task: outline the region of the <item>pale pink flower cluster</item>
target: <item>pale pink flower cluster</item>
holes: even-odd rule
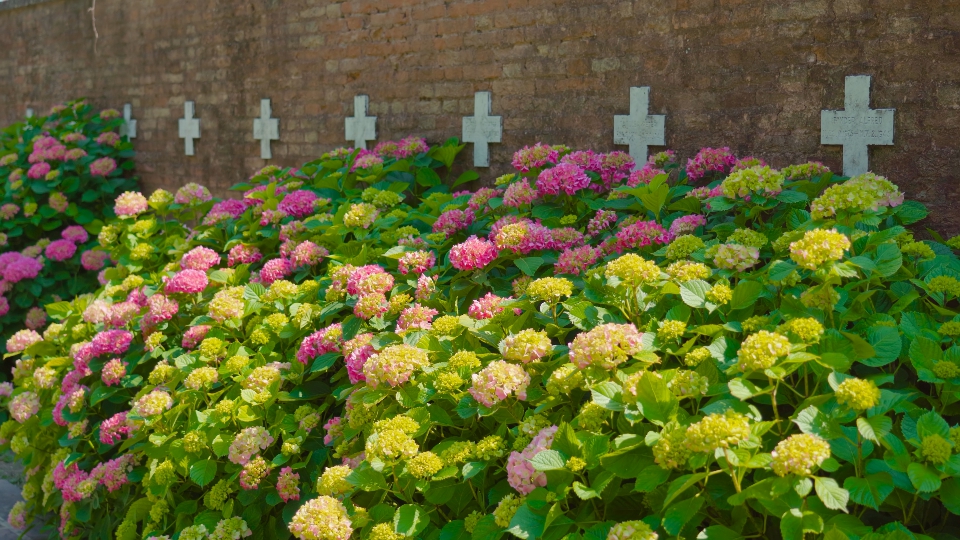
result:
[[[25,329],[17,332],[6,341],[7,353],[16,353],[21,352],[32,345],[43,340],[42,336],[35,331],[29,329]]]
[[[276,486],[277,491],[282,500],[285,502],[292,500],[299,500],[300,496],[299,481],[299,474],[293,472],[292,467],[284,467],[279,474]]]
[[[512,394],[519,400],[526,400],[526,390],[531,381],[529,374],[520,366],[502,360],[498,360],[491,363],[478,373],[472,375],[472,385],[469,391],[477,402],[487,407],[491,407],[506,399]]]
[[[138,416],[143,418],[147,418],[159,415],[172,408],[173,401],[170,395],[166,392],[162,390],[155,390],[140,398],[135,404],[132,411]]]
[[[308,240],[300,243],[294,249],[290,256],[290,261],[294,268],[312,267],[320,263],[324,257],[329,256],[329,250]]]
[[[52,192],[48,198],[48,205],[55,210],[60,213],[65,212],[69,206],[69,201],[63,193],[59,192]]]
[[[354,308],[354,315],[362,319],[367,320],[380,316],[387,312],[389,305],[387,300],[384,294],[376,292],[360,295]]]
[[[17,252],[8,252],[0,255],[0,271],[4,280],[10,283],[16,283],[23,280],[36,278],[43,267],[42,263],[33,257],[29,257]]]
[[[174,293],[193,294],[202,292],[209,284],[209,280],[206,273],[202,270],[188,269],[184,269],[177,273],[166,281],[163,289],[170,294]]]
[[[408,381],[415,371],[429,365],[429,358],[426,352],[416,347],[404,344],[388,346],[383,350],[369,358],[363,366],[363,372],[368,386],[372,388],[385,384],[391,387],[396,387]]]
[[[186,349],[193,349],[204,339],[211,328],[209,325],[197,325],[199,326],[194,326],[185,331],[181,343],[182,347]]]
[[[475,236],[471,236],[465,242],[455,245],[450,249],[449,258],[452,266],[459,270],[466,271],[480,269],[485,267],[498,257],[498,251],[496,245],[488,240],[480,239]]]
[[[505,299],[496,295],[492,292],[488,292],[487,294],[473,301],[468,309],[469,316],[475,319],[480,320],[489,319],[494,317],[503,312],[504,308],[500,305]]]
[[[32,151],[28,158],[28,162],[33,164],[43,161],[63,161],[66,150],[66,147],[60,143],[57,139],[49,136],[42,136],[34,141],[34,146]]]
[[[407,331],[419,329],[422,330],[429,330],[432,326],[432,320],[438,314],[437,310],[417,304],[412,305],[402,311],[398,319],[396,327],[396,333],[400,334]]]
[[[403,254],[399,260],[398,264],[400,272],[405,275],[411,272],[418,274],[422,274],[433,268],[436,262],[436,255],[431,251],[418,250],[420,251],[410,252]]]
[[[374,147],[373,152],[378,155],[382,157],[396,157],[396,153],[398,148],[398,143],[395,141],[381,141]]]
[[[206,247],[198,246],[183,255],[180,262],[182,269],[198,270],[204,272],[221,263],[221,256],[215,251]]]
[[[122,361],[118,358],[114,358],[106,363],[102,369],[101,378],[103,383],[107,386],[111,386],[119,384],[122,379],[126,374],[127,363]]]
[[[611,210],[598,210],[594,217],[588,222],[587,234],[590,236],[595,236],[601,232],[611,227],[617,221],[617,215],[615,211]]]
[[[162,294],[155,294],[147,299],[148,312],[143,319],[143,324],[149,327],[153,327],[162,322],[172,318],[179,312],[179,304],[174,300]]]
[[[119,489],[124,485],[128,483],[128,473],[134,469],[137,463],[137,455],[132,454],[124,454],[119,457],[97,465],[92,470],[89,478],[96,481],[101,485],[105,486],[108,492],[113,492]]]
[[[550,426],[539,431],[530,443],[520,452],[513,451],[509,457],[506,469],[510,486],[523,495],[527,495],[538,487],[545,487],[547,483],[546,473],[536,470],[532,463],[532,459],[543,450],[548,450],[552,444],[555,435],[558,430],[558,426]]]
[[[317,195],[313,192],[308,190],[297,190],[286,195],[282,201],[278,204],[277,209],[289,215],[299,218],[303,218],[312,214],[316,208]]]
[[[249,462],[251,458],[261,450],[267,449],[275,440],[266,429],[261,426],[254,426],[242,429],[231,444],[228,451],[228,459],[235,464],[244,465]]]
[[[104,266],[106,261],[109,257],[109,254],[105,251],[96,249],[92,249],[81,253],[81,264],[83,268],[89,271],[94,271],[101,270]]]
[[[608,323],[597,326],[589,331],[578,334],[569,345],[569,361],[582,370],[593,365],[608,370],[612,370],[632,356],[638,354],[642,347],[642,335],[633,324],[625,324]]]
[[[572,163],[587,171],[594,172],[599,174],[601,170],[601,160],[603,156],[591,150],[582,150],[580,151],[574,151],[566,155],[561,158],[561,163]]]
[[[728,147],[718,149],[710,148],[702,148],[694,158],[688,160],[686,170],[688,179],[693,182],[701,180],[709,173],[719,173],[723,174],[728,173],[737,162],[737,158]]]
[[[324,440],[324,444],[328,445],[334,440],[343,434],[342,418],[338,416],[330,419],[323,427],[325,433]]]
[[[520,206],[530,204],[540,196],[535,188],[531,187],[527,178],[523,178],[510,184],[505,190],[503,198],[503,203],[505,206],[519,208]]]
[[[174,198],[174,202],[181,205],[196,204],[206,202],[212,199],[212,195],[207,188],[196,183],[191,182],[178,189]]]
[[[673,237],[694,233],[697,228],[706,225],[706,220],[705,216],[698,214],[689,214],[676,219],[670,224],[669,234]]]
[[[292,264],[289,260],[282,258],[276,258],[266,262],[261,270],[260,275],[261,281],[267,285],[272,284],[274,281],[285,278],[292,274],[293,270]]]
[[[29,329],[34,330],[38,330],[46,324],[47,320],[46,313],[43,308],[37,307],[36,306],[29,309],[25,319],[25,326]]]
[[[374,152],[362,149],[357,155],[351,168],[352,172],[358,169],[368,169],[383,164],[383,159]]]
[[[532,146],[526,146],[514,153],[512,162],[512,166],[520,172],[527,172],[542,167],[548,163],[557,163],[559,159],[559,151],[548,145],[542,143],[538,143]]]
[[[28,178],[35,179],[40,179],[45,178],[47,174],[51,172],[51,167],[49,163],[45,162],[40,162],[35,164],[30,167],[27,173]]]
[[[130,301],[124,301],[113,305],[110,310],[108,319],[106,322],[110,327],[121,328],[125,326],[133,320],[135,316],[139,314],[141,306],[134,302]]]
[[[394,284],[394,280],[393,276],[385,271],[386,270],[378,265],[366,265],[361,267],[354,269],[347,280],[346,287],[348,294],[358,296],[363,296],[367,294],[376,293],[385,294],[391,290]]]
[[[342,325],[338,322],[321,330],[316,331],[304,339],[297,353],[297,358],[300,363],[307,365],[314,359],[324,354],[332,352],[339,352],[343,341]]]
[[[37,394],[30,392],[24,392],[14,397],[8,405],[8,409],[12,417],[19,423],[23,423],[38,413],[40,406],[40,402]]]
[[[437,218],[432,227],[433,232],[438,233],[444,233],[448,238],[458,231],[466,228],[474,221],[474,216],[472,212],[458,209],[452,209],[444,212]]]
[[[116,147],[121,141],[120,137],[117,133],[113,132],[104,132],[97,136],[95,140],[97,143],[105,146]]]
[[[588,245],[566,249],[559,255],[558,260],[554,266],[556,274],[580,275],[593,265],[599,258],[600,254],[596,248]]]
[[[543,170],[538,176],[536,183],[536,189],[538,194],[543,195],[558,195],[562,193],[569,195],[573,195],[577,192],[590,186],[591,181],[583,169],[571,163],[560,163],[554,167]]]
[[[755,247],[738,244],[721,244],[715,247],[713,262],[716,267],[731,270],[736,270],[741,272],[755,265],[759,260],[759,250]]]
[[[491,199],[500,195],[500,190],[492,188],[480,188],[472,195],[467,204],[467,208],[470,212],[477,213],[487,209],[488,204]]]
[[[228,256],[228,266],[232,267],[239,264],[252,264],[257,262],[262,259],[262,255],[258,248],[254,246],[250,246],[243,244],[239,244],[230,249]]]
[[[347,515],[346,509],[340,501],[330,496],[320,496],[307,502],[296,511],[289,525],[289,529],[293,536],[300,540],[348,540],[352,532],[352,524]]]
[[[148,201],[145,196],[138,192],[127,191],[117,197],[115,201],[114,211],[118,217],[135,217],[148,209]]]
[[[421,302],[426,302],[436,291],[436,283],[438,279],[438,276],[427,276],[425,273],[419,276],[417,283],[417,287],[415,291],[415,298]]]
[[[133,427],[127,420],[127,412],[122,412],[116,414],[105,420],[100,425],[100,443],[107,445],[113,445],[119,442],[129,435],[132,431]]]
[[[96,334],[89,345],[93,356],[97,356],[105,354],[122,355],[128,350],[133,338],[132,332],[118,329],[111,329],[102,331]]]
[[[515,334],[510,334],[500,342],[498,347],[502,357],[506,360],[518,361],[524,364],[540,361],[544,357],[551,353],[553,346],[546,332],[529,329],[525,329]]]
[[[61,233],[61,237],[76,244],[80,244],[84,243],[89,239],[89,235],[83,227],[78,225],[73,225],[65,228]]]
[[[648,164],[640,169],[633,171],[629,176],[627,180],[627,185],[631,187],[635,187],[641,184],[649,184],[653,179],[655,177],[661,174],[665,174],[665,171]]]
[[[0,218],[7,220],[9,220],[16,216],[20,209],[18,205],[11,203],[7,203],[0,206]]]
[[[371,344],[373,334],[369,333],[365,333],[356,336],[352,339],[345,342],[343,346],[343,350],[345,357],[345,363],[351,384],[355,384],[366,380],[363,370],[367,360],[377,352]]]
[[[60,262],[71,258],[76,253],[77,249],[76,244],[69,240],[63,239],[59,239],[53,241],[46,246],[44,253],[47,258],[53,261]]]
[[[117,166],[116,162],[111,157],[105,157],[96,160],[90,164],[90,175],[95,176],[106,177],[116,170]]]

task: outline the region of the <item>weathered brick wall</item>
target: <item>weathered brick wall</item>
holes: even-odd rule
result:
[[[871,149],[871,167],[932,207],[939,229],[960,233],[958,181],[960,160],[960,2],[954,0],[674,0],[665,2],[596,0],[98,0],[95,39],[88,0],[11,0],[34,4],[0,11],[0,122],[13,121],[29,106],[41,110],[79,94],[106,108],[131,102],[139,122],[139,171],[147,187],[175,187],[194,180],[221,190],[263,165],[251,128],[262,97],[273,98],[274,116],[280,118],[281,140],[273,145],[276,164],[297,165],[343,143],[343,118],[352,113],[352,96],[369,93],[381,140],[418,133],[433,142],[460,135],[461,116],[472,114],[474,91],[492,90],[495,114],[504,115],[504,142],[492,147],[490,177],[505,171],[513,149],[539,140],[610,150],[614,115],[628,113],[629,86],[651,85],[651,112],[666,114],[667,145],[688,158],[701,146],[728,145],[740,154],[759,154],[776,166],[816,158],[839,170],[840,148],[819,145],[819,110],[843,108],[844,75],[873,75],[872,107],[897,108],[895,146]],[[176,129],[184,100],[195,100],[203,131],[195,157],[186,157]]]

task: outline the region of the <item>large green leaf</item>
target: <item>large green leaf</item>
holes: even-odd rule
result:
[[[207,485],[215,478],[217,471],[217,462],[211,459],[207,459],[193,463],[189,469],[189,475],[192,480],[202,487]]]
[[[848,490],[851,499],[858,504],[870,507],[879,510],[880,504],[894,491],[894,485],[890,474],[883,472],[869,475],[864,478],[859,478],[851,476],[844,480],[844,488]]]
[[[838,483],[833,478],[817,477],[815,480],[815,489],[819,498],[827,508],[846,511],[846,506],[849,499],[849,495],[848,491],[838,485]]]
[[[644,372],[636,386],[637,398],[637,404],[640,411],[646,419],[658,425],[662,425],[674,419],[677,413],[679,404],[678,400],[669,389],[661,377],[652,372]]]
[[[395,514],[393,520],[394,528],[395,532],[401,535],[409,537],[414,537],[424,530],[428,526],[430,522],[429,518],[425,509],[417,505],[407,504],[400,507]]]

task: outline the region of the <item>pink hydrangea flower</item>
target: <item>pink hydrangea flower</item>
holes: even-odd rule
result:
[[[285,278],[292,274],[293,268],[289,260],[281,258],[277,258],[266,262],[260,273],[260,277],[263,283],[267,285],[272,284],[274,281]]]
[[[144,195],[139,192],[126,191],[115,199],[114,211],[118,217],[134,217],[148,210],[148,200]]]
[[[69,205],[69,201],[63,193],[59,192],[54,192],[49,195],[48,200],[48,205],[56,211],[60,213],[64,212],[68,209]]]
[[[181,344],[183,348],[192,350],[203,340],[211,328],[209,325],[198,325],[190,328],[186,331],[184,333]]]
[[[204,218],[203,225],[211,226],[220,223],[229,219],[236,219],[243,215],[246,210],[253,204],[252,200],[225,199],[216,203],[207,214]]]
[[[324,248],[308,240],[300,243],[293,250],[290,256],[290,261],[294,268],[312,267],[318,264],[330,253]]]
[[[162,294],[155,294],[147,299],[147,305],[149,310],[147,314],[144,318],[149,325],[155,325],[163,321],[169,320],[179,312],[179,304],[174,300]]]
[[[186,269],[197,270],[205,272],[211,268],[219,264],[221,261],[220,255],[215,251],[206,247],[198,246],[183,255],[180,262],[182,268]]]
[[[343,346],[343,350],[345,357],[345,363],[351,385],[367,380],[362,370],[366,362],[376,352],[371,343],[374,334],[365,333],[357,336],[352,339],[345,342]]]
[[[122,361],[118,358],[114,358],[106,363],[103,368],[101,374],[101,378],[103,383],[108,386],[118,385],[122,379],[126,374],[126,369],[127,363]]]
[[[315,332],[304,339],[297,353],[297,357],[298,361],[305,365],[310,363],[314,359],[324,354],[332,352],[339,352],[343,341],[342,327],[340,323],[336,323],[326,328]]]
[[[526,390],[531,381],[529,374],[520,366],[502,360],[498,360],[491,363],[478,373],[472,375],[472,385],[469,392],[477,402],[487,407],[491,407],[506,399],[512,394],[519,400],[526,400]]]
[[[127,412],[122,412],[116,414],[105,420],[100,425],[100,433],[99,437],[102,444],[109,445],[113,445],[118,443],[130,434],[132,430],[132,426],[127,421]]]
[[[206,202],[212,199],[212,195],[207,188],[196,183],[191,182],[181,187],[175,194],[174,201],[176,204],[187,205],[197,204]]]
[[[405,253],[399,260],[398,264],[400,272],[405,275],[411,272],[418,274],[422,274],[433,268],[436,262],[436,257],[432,251],[425,251],[422,250],[418,251]]]
[[[120,143],[120,137],[117,133],[113,132],[103,132],[94,140],[99,144],[106,146],[114,147]]]
[[[498,229],[496,233],[491,233],[491,237],[499,250],[508,250],[514,253],[525,254],[535,251],[556,248],[552,230],[530,220],[524,219],[519,222],[504,226]]]
[[[299,218],[303,218],[312,214],[316,207],[317,196],[314,192],[307,190],[297,190],[286,195],[283,200],[279,203],[277,209],[289,215]]]
[[[421,273],[417,281],[417,287],[415,293],[415,297],[417,301],[424,302],[430,298],[436,290],[436,283],[438,276],[431,277]]]
[[[43,162],[38,162],[30,167],[27,173],[28,178],[35,179],[41,179],[45,178],[47,174],[51,171],[51,167],[49,163]]]
[[[80,244],[84,243],[89,239],[89,235],[83,227],[78,225],[74,225],[65,228],[61,234],[62,238],[76,244]]]
[[[512,164],[514,168],[521,172],[529,172],[530,170],[542,167],[548,163],[556,163],[559,159],[559,151],[550,146],[542,143],[538,143],[532,146],[526,146],[516,152],[513,157]]]
[[[588,245],[573,248],[569,248],[563,251],[558,258],[558,262],[554,266],[556,274],[580,275],[593,265],[599,259],[599,254],[596,248]]]
[[[25,319],[25,325],[28,329],[37,330],[41,328],[45,325],[47,320],[46,313],[42,308],[36,306],[29,309]]]
[[[43,136],[34,141],[34,148],[28,158],[28,162],[33,164],[43,161],[59,161],[63,160],[67,148],[56,139],[49,136]]]
[[[724,174],[730,172],[731,168],[736,164],[737,160],[736,156],[731,152],[729,148],[725,147],[720,149],[708,148],[702,148],[694,158],[688,160],[686,170],[688,179],[693,182],[701,180],[709,173],[717,173]]]
[[[291,467],[284,467],[279,474],[276,486],[277,491],[281,499],[285,502],[292,500],[299,500],[300,496],[300,489],[298,485],[300,477],[298,473],[294,473]]]
[[[343,431],[342,418],[338,416],[330,419],[323,427],[325,431],[324,444],[329,445],[334,440],[341,435]],[[350,406],[349,401],[347,406]]]
[[[362,296],[366,294],[375,293],[385,294],[391,290],[394,284],[394,278],[381,267],[377,265],[365,265],[354,270],[350,275],[347,281],[346,289],[349,295]]]
[[[442,213],[433,224],[433,232],[438,233],[444,233],[448,238],[458,231],[466,228],[473,222],[474,216],[471,212],[458,209],[452,209]]]
[[[89,271],[97,271],[103,268],[107,259],[109,258],[109,254],[105,251],[97,249],[92,249],[81,253],[81,264],[83,268]]]
[[[64,161],[76,161],[82,159],[88,155],[86,151],[80,148],[73,148],[66,151],[64,155]]]
[[[16,216],[20,209],[18,205],[11,203],[6,203],[0,207],[0,218],[7,220],[9,220]]]
[[[488,292],[487,294],[473,301],[468,309],[469,316],[478,320],[490,319],[503,312],[503,308],[500,304],[505,300],[492,292]]]
[[[97,465],[90,473],[90,479],[96,480],[99,484],[105,486],[108,492],[113,492],[119,489],[123,486],[128,483],[128,473],[134,469],[137,463],[137,456],[134,454],[124,454],[119,457]]]
[[[383,164],[383,159],[374,152],[365,150],[361,150],[358,154],[351,168],[351,171],[367,169]]]
[[[512,452],[508,459],[507,466],[508,483],[518,492],[523,495],[527,495],[537,487],[545,487],[547,483],[547,478],[544,472],[536,470],[532,463],[532,459],[541,451],[549,449],[559,426],[551,426],[541,430],[525,448],[522,452]]]
[[[238,264],[252,264],[257,262],[262,259],[262,255],[257,247],[243,244],[239,244],[230,249],[228,256],[228,266],[232,267]]]
[[[42,336],[35,331],[29,329],[25,329],[17,332],[6,341],[7,353],[16,353],[21,352],[32,345],[43,340]]]
[[[192,269],[185,269],[177,273],[166,282],[163,289],[168,293],[174,293],[195,294],[203,291],[209,283],[208,277],[204,271]]]
[[[354,315],[362,319],[367,320],[383,315],[387,310],[389,305],[384,294],[377,292],[372,292],[360,296],[354,308]]]
[[[380,156],[385,157],[396,157],[396,153],[398,149],[398,143],[395,141],[383,141],[374,146],[373,152]]]
[[[668,233],[673,237],[694,233],[698,227],[706,225],[706,220],[705,216],[697,214],[690,214],[678,218],[672,222]]]
[[[604,188],[608,189],[613,185],[626,178],[635,167],[635,161],[628,153],[618,150],[602,155],[600,159],[600,173]]]
[[[116,329],[102,331],[95,335],[91,342],[94,352],[98,356],[104,354],[122,355],[128,350],[133,338],[132,332],[126,330]]]
[[[648,184],[658,175],[665,174],[665,171],[647,164],[646,166],[631,173],[627,180],[627,185],[631,187],[635,187],[641,184]]]
[[[467,208],[470,212],[475,213],[480,212],[487,209],[490,200],[500,194],[499,190],[492,188],[480,188],[477,192],[472,195],[467,204]]]
[[[438,314],[437,310],[417,304],[404,309],[400,315],[397,322],[396,331],[399,334],[413,329],[429,330],[432,326],[432,320]]]
[[[528,205],[538,198],[539,194],[536,189],[532,188],[527,178],[521,178],[520,180],[512,183],[506,188],[503,199],[504,206],[518,208],[523,205]]]
[[[275,440],[266,429],[260,426],[254,426],[242,429],[237,435],[231,444],[228,451],[228,459],[232,462],[239,465],[244,465],[249,462],[251,458],[262,450],[266,450]]]
[[[616,241],[611,248],[619,253],[644,247],[655,243],[660,245],[669,243],[672,239],[670,233],[654,221],[639,221],[621,228],[616,235]]]
[[[12,417],[19,423],[23,423],[38,413],[40,406],[40,402],[38,396],[32,392],[24,392],[14,397],[9,404],[8,409]]]
[[[419,137],[412,136],[402,139],[397,144],[397,148],[394,155],[398,158],[405,158],[428,152],[429,148],[425,139]]]
[[[127,301],[116,303],[110,309],[108,323],[111,327],[120,328],[125,326],[133,320],[135,316],[139,314],[141,306],[133,302]]]
[[[77,252],[77,246],[72,241],[64,239],[59,239],[50,243],[46,248],[44,253],[48,259],[59,262],[70,258]]]
[[[590,179],[580,167],[571,163],[561,163],[553,167],[542,171],[538,176],[536,183],[537,192],[542,195],[558,195],[562,192],[568,195],[573,195],[577,192],[590,186]]]
[[[490,241],[471,236],[465,242],[455,245],[450,249],[449,256],[451,264],[455,269],[466,271],[480,269],[486,266],[496,259],[498,255],[497,247]]]
[[[34,279],[44,267],[41,262],[33,258],[24,256],[18,253],[12,252],[4,255],[12,255],[0,262],[0,265],[3,269],[3,279],[11,283],[16,283],[25,279]]]
[[[89,474],[79,469],[77,463],[73,463],[65,467],[63,460],[56,465],[53,474],[54,486],[60,491],[65,502],[78,502],[90,496],[97,483],[92,483],[84,482],[88,479]]]
[[[111,157],[105,157],[94,161],[90,165],[90,175],[95,176],[106,177],[116,170],[117,166],[116,162]]]
[[[572,163],[584,170],[599,173],[601,172],[601,160],[602,156],[589,149],[584,151],[575,151],[566,155],[561,158],[561,163]]]

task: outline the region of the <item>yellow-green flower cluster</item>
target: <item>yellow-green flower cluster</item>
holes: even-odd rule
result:
[[[608,533],[606,540],[658,540],[658,534],[646,523],[639,520],[620,522],[613,526]]]
[[[583,373],[573,364],[564,364],[557,369],[551,374],[546,383],[546,389],[549,394],[557,396],[565,395],[569,395],[571,391],[581,386],[584,380]]]
[[[845,251],[850,249],[851,244],[848,238],[834,229],[827,230],[823,229],[814,229],[805,233],[803,238],[790,244],[790,256],[799,266],[811,270],[816,270],[826,263],[841,260]]]
[[[443,335],[447,336],[452,335],[460,328],[459,317],[451,315],[443,315],[434,320],[432,326],[432,331],[439,335]]]
[[[506,360],[518,362],[525,364],[540,361],[552,351],[552,344],[548,335],[545,331],[541,331],[530,329],[523,329],[519,333],[510,335],[500,342],[499,347],[502,357]]]
[[[261,297],[262,300],[267,301],[273,301],[290,298],[298,294],[298,286],[290,281],[279,279],[281,280],[275,280]]]
[[[848,378],[839,384],[835,392],[838,403],[842,405],[846,404],[856,411],[861,412],[878,405],[881,395],[880,391],[872,381],[856,378]]]
[[[223,356],[225,352],[226,345],[221,339],[212,337],[210,338],[205,338],[198,347],[198,349],[202,356],[208,359],[217,359]]]
[[[709,379],[692,370],[678,370],[672,379],[667,383],[667,387],[678,397],[685,397],[690,396],[695,397],[699,397],[706,394],[709,388]]]
[[[415,477],[421,479],[426,479],[431,477],[443,468],[444,464],[442,459],[432,452],[424,452],[419,454],[407,461],[407,470]]]
[[[655,262],[644,259],[638,255],[632,253],[628,253],[608,263],[606,267],[605,274],[607,278],[616,277],[629,287],[633,287],[658,280],[660,276],[660,269]]]
[[[767,166],[758,165],[732,172],[722,183],[720,188],[725,197],[732,198],[745,198],[753,194],[758,194],[764,196],[770,196],[778,194],[782,190],[784,175],[778,171]]]
[[[316,490],[319,495],[323,495],[337,497],[352,491],[354,486],[345,480],[353,470],[347,465],[328,466],[317,480]]]
[[[667,246],[665,254],[666,258],[673,260],[685,258],[697,251],[706,247],[702,239],[694,235],[681,235],[676,238]]]
[[[379,213],[378,209],[373,204],[365,203],[357,203],[352,205],[344,216],[344,224],[348,227],[357,227],[366,229],[370,227],[376,219]]]
[[[217,292],[209,303],[208,310],[211,317],[218,322],[222,322],[228,319],[237,318],[243,316],[245,305],[243,298],[244,287],[229,287]]]
[[[752,333],[766,326],[770,323],[770,318],[763,316],[751,316],[742,322],[742,328],[745,333]]]
[[[953,448],[952,443],[941,436],[937,434],[928,435],[922,439],[919,453],[923,460],[936,466],[945,464],[950,458]]]
[[[808,434],[796,434],[778,443],[776,447],[771,454],[772,460],[771,467],[775,474],[782,477],[791,474],[806,476],[811,475],[814,468],[819,467],[831,454],[829,443],[816,435]]]
[[[681,283],[696,279],[704,280],[710,277],[712,273],[711,269],[702,263],[684,260],[671,263],[666,269],[666,273],[679,283]]]
[[[763,233],[749,229],[738,228],[726,240],[726,242],[744,245],[757,248],[761,248],[769,242],[768,238]]]
[[[868,210],[875,211],[884,206],[896,206],[902,203],[904,196],[899,192],[897,187],[885,178],[871,173],[866,173],[854,177],[844,183],[830,186],[816,199],[811,204],[811,218],[816,219],[828,218],[837,215],[838,211],[861,212]]]
[[[471,351],[459,351],[448,359],[448,367],[459,370],[461,369],[472,370],[481,366],[481,362],[475,353]]]
[[[206,447],[206,442],[203,435],[198,431],[190,431],[185,434],[183,438],[183,449],[189,453],[196,454],[202,452]]]
[[[346,540],[352,534],[352,527],[345,508],[341,502],[334,498],[327,496],[321,496],[307,502],[296,511],[289,525],[289,529],[293,535],[300,540]]]
[[[932,292],[940,292],[953,297],[960,297],[960,281],[953,277],[949,276],[938,276],[929,280],[927,284],[928,290]]]
[[[817,343],[824,332],[824,328],[822,324],[814,318],[807,317],[801,318],[793,319],[781,325],[779,329],[783,331],[788,332],[798,337],[806,343]]]
[[[723,305],[727,303],[732,299],[733,291],[727,283],[717,283],[708,290],[705,295],[706,299],[710,302],[717,305]]]
[[[819,287],[807,289],[802,292],[800,298],[801,303],[807,307],[821,309],[825,311],[832,310],[840,299],[840,295],[833,287],[827,286]]]
[[[942,335],[950,337],[955,337],[960,336],[960,321],[949,321],[944,323],[939,327],[938,332]]]
[[[691,454],[691,450],[687,447],[687,427],[674,423],[670,423],[665,426],[652,450],[655,458],[655,462],[662,468],[667,469],[678,469],[684,467]]]
[[[684,321],[667,320],[660,323],[657,333],[658,338],[663,341],[671,341],[676,340],[682,337],[686,331],[687,325]]]
[[[937,377],[941,379],[952,379],[960,376],[960,366],[953,362],[947,361],[942,361],[935,363],[932,370]]]
[[[609,416],[609,411],[596,403],[590,402],[586,402],[581,409],[577,418],[578,426],[588,431],[597,432],[601,431],[603,425],[607,420]]]
[[[216,368],[205,366],[194,370],[188,375],[184,381],[185,386],[193,390],[199,390],[202,388],[208,388],[217,382],[218,378],[218,374]]]
[[[418,444],[406,433],[399,429],[387,429],[382,431],[377,431],[368,438],[365,445],[365,449],[368,457],[376,457],[386,460],[390,460],[411,458],[418,454],[419,448]]]
[[[707,347],[699,347],[691,350],[684,356],[684,364],[690,367],[696,367],[713,356]]]
[[[524,503],[524,498],[516,496],[512,494],[508,494],[501,500],[493,513],[496,525],[505,528],[509,525],[513,517],[519,509]]]
[[[762,330],[747,337],[738,352],[738,368],[742,371],[764,370],[773,366],[780,359],[790,354],[790,343],[788,338],[778,333]]]
[[[492,435],[486,437],[477,443],[473,453],[473,457],[485,461],[489,461],[503,457],[506,453],[506,444],[502,437],[496,435]]]
[[[749,419],[745,416],[728,409],[725,413],[715,413],[707,416],[698,422],[688,426],[686,434],[686,443],[690,450],[696,452],[712,452],[719,448],[730,448],[747,439],[751,434]]]
[[[441,458],[446,465],[458,465],[471,460],[474,456],[476,449],[476,445],[470,441],[455,441],[441,452]]]
[[[369,536],[369,540],[402,540],[406,537],[400,534],[395,532],[391,523],[379,523],[370,530]]]
[[[526,290],[526,294],[535,301],[541,301],[551,305],[557,304],[565,297],[569,297],[573,291],[573,285],[571,281],[565,278],[546,277],[535,280],[530,283]]]
[[[367,360],[363,367],[363,371],[369,386],[373,388],[383,384],[395,387],[407,381],[415,371],[429,365],[430,361],[426,351],[406,344],[392,345]]]

